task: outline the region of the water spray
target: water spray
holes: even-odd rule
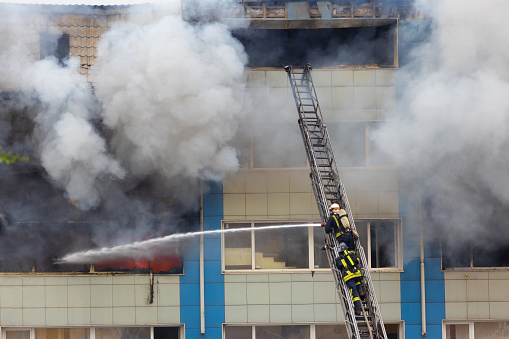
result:
[[[257,231],[286,228],[307,227],[312,227],[321,226],[321,223],[309,223],[306,224],[272,225],[266,226],[228,229],[213,230],[183,233],[178,233],[162,237],[150,239],[112,247],[104,247],[99,249],[95,249],[67,254],[62,258],[55,261],[56,264],[75,263],[87,263],[96,261],[100,259],[106,259],[111,260],[117,258],[129,256],[132,257],[145,257],[160,250],[168,250],[166,247],[168,244],[196,236],[238,232]]]

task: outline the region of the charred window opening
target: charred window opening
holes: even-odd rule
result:
[[[302,29],[237,29],[232,33],[244,46],[249,58],[248,66],[253,68],[260,67],[280,67],[284,65],[303,65],[310,63],[316,68],[347,66],[359,66],[374,65],[382,67],[395,67],[395,25],[384,25],[382,26],[338,28]]]
[[[502,246],[494,246],[491,248],[488,246],[481,246],[470,244],[466,244],[462,247],[452,246],[442,243],[442,269],[465,268],[483,268],[481,267],[492,268],[509,267],[509,248]]]
[[[180,221],[176,224],[174,211],[179,210],[179,205],[171,201],[163,201],[166,196],[158,195],[142,188],[135,188],[126,193],[131,202],[128,207],[123,208],[117,204],[109,204],[92,211],[80,211],[56,188],[44,179],[44,173],[31,168],[27,170],[24,166],[18,172],[14,166],[0,166],[0,248],[0,272],[74,272],[91,273],[93,263],[97,272],[153,273],[168,274],[179,274],[183,272],[183,252],[186,247],[183,243],[166,245],[160,249],[149,248],[145,257],[136,256],[126,253],[124,257],[111,257],[106,254],[93,260],[84,260],[80,263],[60,261],[67,254],[155,238],[179,232],[190,231],[190,225],[199,224],[199,214],[195,212],[183,215],[179,213]],[[147,208],[134,208],[142,205]]]
[[[69,34],[62,34],[40,33],[40,58],[41,60],[51,56],[55,57],[60,65],[63,66],[65,62],[69,57],[70,49]]]

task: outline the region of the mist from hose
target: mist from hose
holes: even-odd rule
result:
[[[167,247],[173,243],[193,237],[203,235],[213,235],[227,233],[254,231],[288,228],[309,227],[321,226],[321,223],[312,223],[310,224],[274,225],[246,228],[224,229],[172,234],[167,236],[151,239],[113,247],[90,250],[68,254],[55,262],[59,264],[68,263],[90,263],[101,259],[108,258],[108,260],[113,260],[119,258],[131,257],[131,258],[152,256],[158,253],[171,250]]]

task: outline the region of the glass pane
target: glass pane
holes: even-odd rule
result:
[[[459,246],[451,246],[446,243],[442,243],[442,264],[443,268],[466,267],[470,267],[471,263],[471,255],[470,246],[467,244],[461,247]]]
[[[332,338],[339,339],[349,339],[345,325],[316,325],[315,329],[316,339],[328,339]]]
[[[501,248],[494,246],[493,248],[489,248],[483,247],[473,249],[472,253],[473,259],[473,267],[509,267],[509,248]]]
[[[469,339],[469,325],[467,324],[453,324],[449,325],[446,325],[446,339]]]
[[[355,221],[355,225],[356,229],[359,234],[359,239],[366,255],[367,255],[368,251],[368,246],[367,228],[368,222],[364,221]]]
[[[14,330],[15,331],[8,330],[10,331],[6,331],[6,339],[30,339],[30,331],[26,330],[18,330],[20,331]]]
[[[266,123],[256,125],[255,136],[253,142],[253,168],[297,168],[306,167],[306,154],[303,143],[298,124],[296,123]]]
[[[371,250],[371,268],[392,267],[396,267],[396,259],[395,226],[396,228],[395,222],[389,221],[372,221],[370,224]]]
[[[150,328],[146,327],[141,327],[125,328],[116,327],[112,328],[96,328],[96,339],[150,339]]]
[[[326,251],[322,249],[324,245],[325,235],[324,229],[320,227],[313,227],[314,245],[314,260],[315,268],[330,268],[329,264]]]
[[[327,125],[330,138],[338,167],[347,167],[366,166],[366,132],[364,123],[328,123]]]
[[[509,339],[509,322],[474,322],[474,337],[477,338],[503,339]]]
[[[384,324],[384,325],[388,339],[398,339],[399,337],[399,325],[397,324]]]
[[[154,327],[154,339],[179,339],[180,337],[179,335],[180,329],[179,327]]]
[[[302,228],[287,228],[263,230],[255,232],[255,267],[258,269],[280,269],[303,268],[309,268],[308,237],[308,228],[300,227]],[[254,225],[256,227],[274,225],[274,223],[262,223]]]
[[[88,339],[90,330],[87,328],[35,328],[35,338],[38,339]]]
[[[392,165],[395,163],[394,158],[391,153],[386,151],[381,145],[380,143],[373,139],[374,131],[378,124],[374,122],[371,126],[371,132],[372,130],[370,141],[370,164],[373,166],[377,166]],[[390,124],[389,122],[384,121],[383,125]]]
[[[225,339],[251,339],[252,337],[252,327],[250,326],[225,326]]]
[[[251,223],[224,223],[224,229],[247,229],[243,231],[231,232],[224,232],[224,248],[225,268],[226,270],[241,269],[252,269],[251,232]]]
[[[310,330],[309,326],[301,325],[299,326],[256,326],[256,339],[279,339],[283,338],[288,339],[310,339]]]

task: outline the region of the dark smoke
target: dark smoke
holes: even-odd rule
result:
[[[7,28],[0,37],[0,85],[2,89],[0,105],[0,144],[7,150],[30,157],[30,163],[0,166],[0,271],[30,271],[35,264],[36,270],[78,270],[82,268],[53,265],[53,259],[70,252],[105,246],[112,246],[169,234],[179,231],[193,231],[198,223],[200,185],[202,181],[222,179],[223,174],[237,171],[238,163],[235,149],[229,145],[237,129],[237,122],[243,113],[245,55],[242,47],[221,23],[186,23],[177,14],[156,19],[146,6],[132,13],[135,20],[113,26],[103,37],[98,49],[101,68],[93,87],[77,75],[78,60],[61,56],[58,42],[63,34],[50,34],[41,39],[54,48],[34,56],[31,41],[40,39],[37,29],[18,32]],[[8,7],[21,23],[26,19],[19,7]],[[58,32],[58,27],[50,27],[49,31]]]

